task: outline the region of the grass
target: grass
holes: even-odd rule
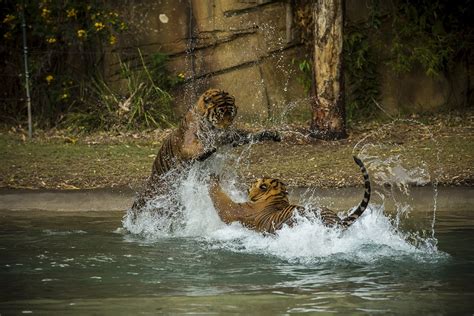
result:
[[[286,143],[276,144],[263,144],[258,147],[251,156],[251,162],[241,175],[249,181],[254,177],[270,176],[279,178],[291,185],[300,186],[333,187],[358,186],[363,185],[359,170],[352,160],[352,150],[358,138],[354,138],[337,144],[320,142],[312,145],[295,145]],[[473,136],[468,139],[462,139],[452,136],[439,139],[437,144],[429,140],[422,140],[408,141],[402,144],[391,145],[379,148],[374,148],[370,153],[379,157],[399,155],[402,157],[403,165],[412,168],[420,165],[424,162],[432,175],[443,185],[474,185],[473,178],[474,155]],[[437,153],[439,149],[439,161]]]
[[[2,163],[0,167],[0,187],[27,188],[44,188],[65,189],[128,186],[136,187],[148,174],[157,149],[150,147],[146,147],[136,144],[94,144],[96,145],[50,142],[21,142],[3,133],[0,137],[0,155]]]
[[[424,125],[401,122],[391,125],[377,123],[365,124],[358,129],[351,129],[349,139],[336,142],[313,141],[290,131],[283,132],[284,141],[280,143],[265,143],[252,146],[249,153],[245,147],[229,149],[234,158],[244,153],[240,165],[234,165],[235,160],[229,158],[230,166],[238,171],[238,175],[245,181],[251,181],[254,177],[267,176],[277,177],[293,186],[339,187],[361,185],[360,173],[351,158],[354,146],[360,140],[367,136],[367,143],[379,144],[370,153],[379,157],[400,155],[407,166],[412,167],[425,163],[432,175],[445,185],[474,185],[474,147],[473,116],[469,114],[455,118],[445,117],[431,120]],[[157,130],[149,133],[115,135],[102,133],[74,138],[58,134],[37,136],[34,141],[24,141],[20,134],[4,131],[0,133],[0,187],[43,189],[85,189],[129,186],[136,190],[150,173],[151,166],[162,140],[170,130]],[[432,136],[427,134],[428,128]]]

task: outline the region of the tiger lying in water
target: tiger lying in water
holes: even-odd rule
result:
[[[209,157],[221,146],[228,144],[236,146],[254,141],[273,140],[280,141],[279,133],[264,131],[253,135],[244,131],[229,129],[237,113],[234,97],[221,89],[209,89],[201,95],[196,104],[189,109],[177,127],[163,142],[154,161],[151,174],[143,191],[139,193],[132,206],[131,210],[133,216],[140,212],[149,200],[158,194],[167,194],[171,182],[170,175],[174,178],[194,161],[202,161]]]
[[[297,212],[302,215],[313,213],[319,217],[325,226],[331,227],[335,226],[346,229],[359,218],[367,207],[370,199],[371,191],[371,187],[368,173],[361,160],[354,156],[354,160],[360,168],[364,178],[365,191],[363,199],[355,211],[345,218],[339,218],[336,213],[326,208],[316,209],[306,209],[301,206],[293,205],[289,204],[288,195],[285,184],[278,179],[266,178],[256,180],[250,187],[248,194],[250,202],[242,203],[235,203],[224,193],[220,185],[217,177],[211,175],[210,192],[210,197],[221,219],[228,224],[236,221],[241,223],[248,228],[261,232],[272,233],[282,228],[284,224],[291,226],[294,224],[294,213]]]

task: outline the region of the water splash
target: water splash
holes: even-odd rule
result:
[[[175,194],[166,196],[157,196],[133,222],[129,216],[124,216],[123,225],[128,231],[142,236],[147,240],[155,240],[163,238],[185,237],[201,240],[211,249],[218,249],[277,257],[285,260],[306,263],[320,262],[336,258],[352,261],[369,262],[384,259],[396,260],[400,257],[409,256],[423,261],[433,259],[443,255],[436,249],[436,240],[419,231],[409,231],[402,229],[403,214],[411,212],[410,205],[397,204],[398,221],[385,214],[387,197],[382,193],[378,195],[382,203],[372,203],[361,218],[346,231],[324,227],[317,218],[298,218],[295,227],[285,227],[273,235],[266,236],[248,229],[237,223],[226,225],[219,219],[208,193],[208,175],[212,173],[220,174],[224,190],[238,203],[247,200],[236,179],[235,168],[229,167],[242,160],[242,156],[232,157],[226,154],[218,153],[204,162],[197,162],[188,170],[182,178],[173,183]],[[410,183],[414,179],[420,183],[428,181],[429,176],[420,169],[402,169],[392,168],[394,176],[379,179],[389,180],[395,183],[402,182]],[[176,216],[172,218],[161,217],[153,211],[153,207],[165,207],[176,212]],[[318,197],[313,190],[307,190],[303,196],[303,202],[311,201],[312,205],[318,204]],[[400,183],[401,192],[409,194],[409,187]],[[367,153],[366,158],[372,162],[372,169],[377,166],[375,158],[370,159]],[[400,161],[394,158],[391,160],[395,166]],[[384,160],[379,160],[381,172]],[[247,155],[245,149],[241,155]],[[179,206],[173,201],[179,201]]]
[[[363,159],[372,177],[372,181],[378,186],[378,195],[385,201],[390,201],[391,206],[386,203],[386,213],[393,213],[393,224],[397,229],[413,231],[406,233],[407,239],[416,244],[428,244],[436,248],[435,228],[437,205],[439,177],[442,173],[442,165],[440,161],[440,147],[429,127],[418,121],[411,119],[395,119],[390,122],[370,132],[353,147],[353,154]],[[401,219],[408,218],[413,209],[413,198],[410,191],[414,187],[431,185],[433,192],[431,214],[424,214],[430,221],[428,230],[425,224],[421,227],[413,227],[413,223],[403,223]],[[426,155],[413,156],[412,147],[415,139],[407,139],[407,135],[403,133],[402,128],[414,130],[418,132],[407,134],[423,139],[429,140],[433,145],[436,163],[433,168],[429,168],[427,161],[432,160],[433,148],[424,148]],[[428,213],[429,206],[425,205],[425,213]]]
[[[165,179],[166,183],[170,188],[169,193],[157,195],[147,203],[142,211],[135,217],[132,212],[128,212],[123,219],[123,225],[129,232],[141,235],[147,238],[158,238],[174,236],[196,236],[198,231],[212,229],[218,224],[222,224],[213,208],[208,192],[207,182],[209,174],[214,173],[219,174],[223,174],[224,162],[223,155],[216,153],[213,157],[204,162],[196,162],[193,166],[182,171],[178,174],[171,174]],[[156,212],[157,209],[166,210],[167,215]]]
[[[298,218],[297,224],[293,227],[284,227],[273,236],[263,236],[258,233],[244,229],[239,224],[234,224],[215,231],[204,237],[209,243],[211,249],[226,249],[231,251],[267,255],[290,261],[308,264],[332,261],[336,258],[349,261],[364,262],[370,262],[387,259],[396,260],[404,260],[400,257],[410,256],[422,261],[431,260],[443,255],[434,248],[424,245],[415,246],[405,240],[405,236],[395,229],[388,218],[383,215],[383,208],[372,206],[363,217],[346,231],[325,227],[317,218]]]

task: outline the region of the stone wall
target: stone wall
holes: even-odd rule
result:
[[[246,122],[263,124],[269,121],[284,122],[308,119],[310,114],[310,105],[302,86],[298,81],[299,71],[292,60],[302,59],[304,54],[302,46],[293,42],[291,36],[291,7],[287,1],[252,1],[220,0],[204,1],[149,0],[145,1],[124,1],[120,9],[135,29],[143,29],[143,34],[122,36],[120,46],[115,52],[120,53],[122,59],[130,60],[137,59],[137,47],[145,57],[157,52],[164,52],[171,56],[167,67],[173,73],[185,73],[186,82],[174,91],[176,111],[180,112],[197,99],[195,97],[210,87],[222,88],[235,96],[240,119]],[[120,87],[118,73],[118,61],[114,54],[110,54],[106,65],[106,77]]]
[[[392,38],[390,30],[392,26],[391,22],[387,22],[381,26],[380,39],[383,45],[377,48],[379,55],[378,71],[380,83],[381,96],[379,105],[393,115],[403,115],[411,113],[431,112],[448,109],[459,108],[470,106],[470,97],[468,94],[474,87],[472,83],[473,73],[462,64],[456,65],[450,69],[449,73],[444,74],[434,77],[427,76],[424,72],[421,67],[413,69],[410,73],[397,74],[392,71],[391,67],[387,65],[386,52],[390,51]],[[370,0],[346,0],[346,18],[352,22],[359,22],[369,19],[368,5]],[[396,5],[396,2],[380,1],[381,10],[389,10],[389,6]]]
[[[133,31],[120,37],[120,47],[109,54],[105,64],[106,78],[120,89],[117,55],[123,60],[137,60],[138,47],[145,58],[157,52],[167,53],[170,57],[168,68],[173,74],[184,73],[187,80],[173,92],[176,111],[181,112],[196,100],[198,94],[211,87],[221,88],[233,94],[239,107],[239,121],[262,124],[269,122],[283,123],[310,120],[310,102],[297,78],[300,74],[296,64],[292,61],[304,58],[304,47],[293,40],[294,27],[291,1],[251,0],[121,0],[118,8],[129,22]],[[463,103],[465,92],[461,89],[454,91],[446,78],[430,78],[418,71],[400,77],[391,73],[388,68],[380,68],[382,95],[381,104],[391,112],[436,110],[451,104]],[[352,0],[347,2],[347,19],[364,19],[365,0]],[[458,74],[461,85],[467,73],[461,69]]]

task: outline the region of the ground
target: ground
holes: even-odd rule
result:
[[[444,185],[473,185],[474,147],[474,136],[473,129],[474,113],[468,113],[447,114],[404,120],[393,121],[389,123],[378,122],[353,124],[357,127],[349,128],[349,138],[339,141],[317,141],[306,135],[304,127],[290,126],[279,128],[283,136],[283,141],[279,143],[269,142],[230,149],[229,167],[238,169],[238,176],[249,182],[254,177],[266,175],[279,178],[293,186],[341,187],[362,185],[361,176],[351,158],[354,153],[359,154],[362,147],[365,154],[385,158],[400,156],[408,167],[425,166],[431,175],[431,181],[435,180]],[[139,188],[150,172],[151,165],[161,142],[171,130],[157,130],[145,132],[107,133],[97,133],[79,136],[70,135],[63,131],[37,131],[32,142],[26,139],[24,130],[20,128],[4,128],[0,133],[0,188],[60,189],[82,189],[124,187]]]

